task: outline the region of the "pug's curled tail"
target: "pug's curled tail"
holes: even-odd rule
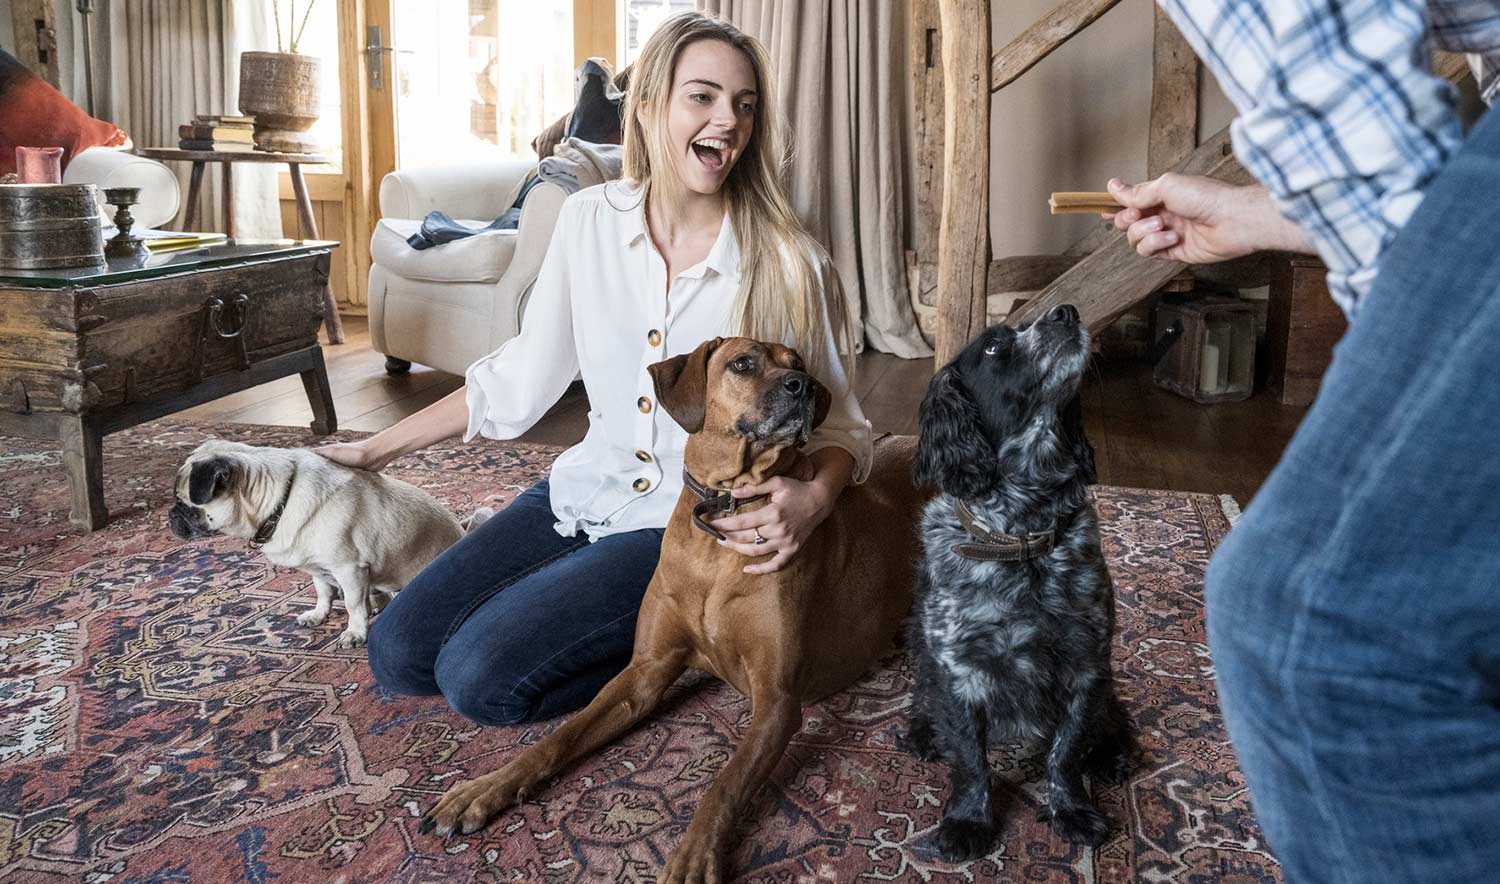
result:
[[[480,527],[485,522],[495,514],[495,509],[488,507],[479,507],[470,516],[460,524],[465,534],[470,533]]]

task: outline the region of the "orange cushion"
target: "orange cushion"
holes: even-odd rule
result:
[[[0,175],[16,171],[15,147],[64,147],[63,169],[77,153],[94,146],[118,146],[128,142],[128,135],[114,125],[91,117],[71,102],[60,92],[7,52],[0,50]]]

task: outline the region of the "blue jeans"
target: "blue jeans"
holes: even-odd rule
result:
[[[1490,112],[1430,187],[1424,202],[1384,255],[1378,279],[1337,351],[1317,399],[1272,475],[1212,561],[1207,580],[1208,624],[1224,715],[1264,830],[1291,883],[1476,882],[1500,875],[1500,483],[1500,128],[1500,113]]]
[[[554,717],[586,705],[606,682],[621,671],[630,659],[638,609],[658,560],[663,530],[651,529],[610,536],[591,544],[583,534],[563,538],[555,532],[547,480],[541,481],[428,565],[373,621],[368,640],[369,662],[378,684],[395,693],[411,695],[441,694],[456,711],[481,724],[510,725]]]

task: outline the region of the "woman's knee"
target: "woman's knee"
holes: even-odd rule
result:
[[[535,721],[537,704],[531,694],[523,689],[524,673],[510,671],[495,659],[477,659],[472,655],[445,654],[439,656],[435,673],[436,685],[451,707],[465,717],[482,725],[495,726],[509,726]]]

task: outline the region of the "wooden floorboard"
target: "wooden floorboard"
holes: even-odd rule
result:
[[[1083,387],[1085,427],[1095,448],[1101,484],[1232,494],[1242,505],[1249,500],[1275,464],[1306,409],[1282,406],[1264,391],[1243,402],[1202,406],[1155,386],[1149,368],[1133,362],[1095,360]],[[373,433],[398,422],[462,386],[462,378],[416,365],[405,376],[385,373],[383,356],[371,349],[365,317],[345,317],[346,343],[324,347],[340,427]],[[919,405],[933,370],[932,359],[908,360],[869,351],[857,357],[854,391],[875,432],[915,433]],[[229,396],[181,413],[190,419],[306,426],[313,417],[299,379],[294,376]],[[543,444],[570,445],[582,438],[588,427],[588,403],[581,384],[575,384],[521,440]]]

